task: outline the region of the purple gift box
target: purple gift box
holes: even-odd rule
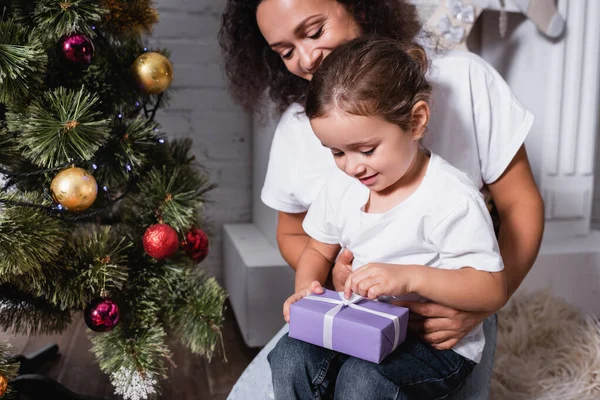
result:
[[[379,363],[401,343],[405,340],[406,336],[409,310],[405,308],[381,302],[368,300],[356,295],[349,300],[344,299],[342,292],[326,290],[322,295],[312,294],[292,304],[290,310],[289,336],[298,339],[372,362]]]

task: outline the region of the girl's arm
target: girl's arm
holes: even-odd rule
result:
[[[467,311],[482,311],[493,312],[503,307],[508,299],[506,279],[504,271],[494,272],[481,271],[468,267],[456,270],[448,270],[417,265],[405,273],[412,275],[410,279],[413,285],[410,291],[415,292],[432,301],[450,307]]]
[[[286,300],[283,306],[283,314],[286,322],[290,322],[290,306],[297,301],[312,293],[322,294],[323,290],[323,286],[327,277],[332,261],[340,250],[340,245],[326,244],[310,238],[308,244],[300,256],[296,270],[295,287],[295,293]]]
[[[302,223],[306,215],[306,212],[298,213],[289,213],[280,211],[278,214],[278,221],[276,233],[276,238],[280,252],[288,264],[295,270],[297,269],[299,258],[309,242],[310,238],[305,232],[302,227]]]
[[[495,272],[482,271],[467,267],[459,269],[444,269],[418,265],[404,265],[377,263],[370,263],[351,273],[346,282],[345,293],[347,299],[353,292],[370,299],[376,299],[380,296],[401,296],[411,293],[416,293],[440,305],[466,311],[490,312],[501,308],[508,299],[507,295],[505,275],[503,271]]]
[[[300,256],[297,264],[295,282],[295,291],[297,292],[310,286],[313,281],[317,281],[323,286],[332,264],[340,250],[340,245],[336,244],[329,244],[323,243],[309,237],[309,242]]]

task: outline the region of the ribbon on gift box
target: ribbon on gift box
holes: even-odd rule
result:
[[[398,344],[400,333],[400,324],[398,316],[369,309],[356,304],[354,304],[364,299],[362,296],[353,293],[350,299],[346,299],[343,292],[338,292],[340,300],[332,299],[313,294],[307,295],[304,299],[329,303],[337,305],[326,313],[324,318],[323,341],[323,347],[332,350],[333,334],[333,318],[345,307],[349,307],[361,311],[387,318],[393,321],[394,327],[394,343],[392,349],[396,348]]]

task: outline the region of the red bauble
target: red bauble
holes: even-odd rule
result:
[[[179,240],[177,232],[173,228],[166,224],[161,223],[150,226],[146,231],[143,238],[143,245],[146,252],[152,257],[158,260],[170,257],[172,255],[176,252],[179,246]]]
[[[84,311],[84,319],[87,326],[92,330],[96,332],[106,332],[111,330],[119,323],[119,309],[116,303],[108,297],[101,297],[95,299],[87,305]]]
[[[90,64],[93,58],[95,50],[93,43],[86,35],[79,33],[73,33],[64,36],[59,39],[58,46],[58,50],[63,59],[74,65],[84,66]]]
[[[183,244],[184,249],[187,255],[197,263],[199,263],[206,258],[208,254],[209,246],[209,241],[208,237],[204,231],[200,229],[196,228],[192,228],[187,232],[185,241]]]

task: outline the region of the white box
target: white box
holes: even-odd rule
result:
[[[283,303],[294,291],[294,272],[281,256],[278,249],[272,245],[254,224],[226,224],[224,228],[224,273],[225,287],[228,292],[231,305],[247,346],[252,347],[262,347],[286,324],[283,318]]]

